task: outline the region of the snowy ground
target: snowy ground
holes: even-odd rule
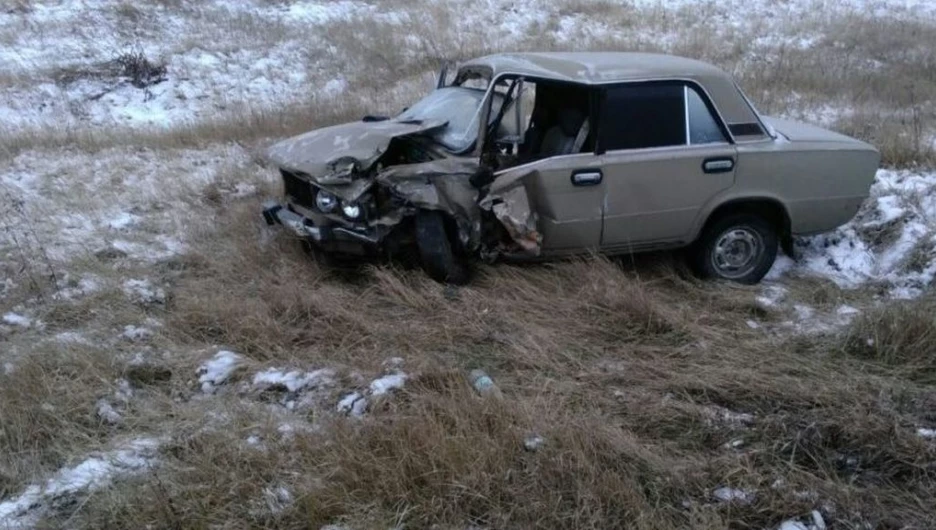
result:
[[[454,19],[445,13],[353,0],[326,2],[299,0],[291,2],[217,0],[187,4],[182,8],[134,5],[110,0],[34,2],[31,8],[0,11],[0,107],[1,127],[17,130],[39,127],[170,127],[245,111],[275,107],[337,95],[357,80],[359,74],[337,46],[333,28],[343,23],[387,24],[399,31],[398,40],[413,45],[413,55],[451,42],[464,48],[481,43],[491,49],[507,49],[545,31],[558,47],[581,49],[610,41],[636,48],[680,48],[688,37],[681,16],[705,16],[705,25],[721,36],[732,39],[753,29],[760,35],[748,51],[751,60],[782,47],[807,48],[825,36],[809,26],[792,26],[788,23],[818,12],[840,17],[851,12],[914,20],[936,17],[936,6],[924,0],[806,0],[778,3],[767,0],[714,2],[637,0],[632,7],[640,18],[666,12],[672,20],[639,28],[618,26],[586,12],[576,14],[571,1],[547,5],[531,0],[489,0],[483,3],[449,0],[452,11],[461,13]],[[144,88],[135,88],[125,76],[102,73],[102,67],[125,53],[139,53],[168,69],[158,82]],[[428,41],[417,32],[434,23],[449,25],[454,30],[439,42]],[[820,107],[811,111],[817,118],[836,116],[842,109]]]
[[[209,122],[317,102],[334,102],[349,94],[362,100],[393,90],[395,101],[425,87],[432,68],[413,67],[420,59],[470,51],[536,46],[581,49],[613,43],[623,48],[681,51],[701,36],[686,21],[711,29],[704,38],[748,42],[735,67],[739,72],[789,48],[808,50],[827,37],[816,20],[858,13],[936,23],[936,3],[924,0],[677,1],[637,0],[628,4],[638,19],[653,17],[653,23],[624,26],[603,19],[601,3],[567,1],[548,5],[534,0],[449,0],[438,5],[408,7],[399,2],[332,1],[154,2],[142,5],[114,0],[22,1],[0,8],[0,262],[0,359],[6,375],[15,374],[21,360],[50,342],[70,348],[104,344],[126,357],[157,355],[152,343],[161,344],[161,314],[151,310],[169,303],[159,270],[189,250],[189,238],[214,208],[254,199],[276,187],[275,173],[254,163],[263,142],[203,141],[203,145],[178,147],[171,134]],[[832,233],[798,240],[796,261],[782,256],[755,297],[756,302],[784,316],[778,326],[748,320],[748,328],[772,327],[781,332],[831,333],[842,328],[866,308],[895,299],[915,298],[930,290],[936,270],[936,172],[932,168],[880,169],[868,200],[854,220]],[[361,417],[373,402],[390,397],[408,381],[397,358],[365,377],[352,367],[276,365],[261,368],[241,354],[214,348],[193,367],[189,391],[206,401],[242,396],[277,411],[281,434],[316,427],[302,422],[296,413]],[[0,500],[0,527],[30,527],[76,492],[100,489],[112,480],[157,466],[156,449],[165,442],[157,429],[133,438],[115,436],[90,455],[81,455]],[[106,297],[113,293],[143,309],[132,317],[114,319],[110,328],[45,331],[46,304]],[[803,98],[780,113],[829,125],[856,112],[849,103]],[[92,401],[99,419],[118,427],[135,397],[127,384]],[[127,53],[139,53],[166,71],[138,86],[112,61]],[[858,304],[840,302],[817,308],[798,291],[808,281],[830,282]],[[354,32],[379,26],[393,27],[395,33],[379,46],[353,48]],[[146,143],[119,141],[84,149],[88,138],[149,135]],[[388,76],[399,59],[409,71],[390,80],[390,88],[370,85],[374,72]],[[820,514],[814,512],[781,528],[825,528]],[[272,488],[266,504],[277,507],[291,502],[289,489]],[[745,501],[747,492],[725,488],[712,495],[722,502]],[[244,442],[261,447],[266,441],[258,432]],[[425,35],[430,26],[448,27],[448,32]],[[67,140],[49,145],[44,138],[59,135]]]

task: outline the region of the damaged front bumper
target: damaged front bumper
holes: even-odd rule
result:
[[[298,236],[321,246],[340,245],[346,243],[375,247],[380,244],[384,236],[378,227],[367,227],[353,228],[342,226],[327,226],[315,225],[312,220],[275,201],[267,201],[262,208],[262,216],[268,225],[282,225]]]

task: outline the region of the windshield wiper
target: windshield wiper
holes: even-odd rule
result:
[[[397,121],[398,123],[416,125],[420,125],[424,122],[422,121],[424,120],[420,119],[410,118],[412,119],[398,120]]]

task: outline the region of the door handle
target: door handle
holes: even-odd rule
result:
[[[713,158],[708,158],[704,160],[702,166],[703,172],[708,174],[729,172],[733,170],[734,166],[734,162],[733,158],[727,157],[717,157]]]
[[[572,173],[571,178],[572,184],[576,186],[593,186],[601,183],[603,176],[600,170],[590,169],[586,170],[577,170]]]

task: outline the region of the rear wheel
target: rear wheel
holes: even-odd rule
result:
[[[416,237],[422,265],[429,276],[442,283],[462,285],[468,282],[469,276],[469,271],[466,260],[455,251],[450,237],[446,228],[445,218],[441,212],[424,210],[419,212],[415,218]]]
[[[691,251],[691,259],[695,270],[703,277],[722,279],[745,284],[754,284],[760,281],[772,266],[776,258],[778,243],[777,231],[767,220],[754,214],[738,213],[723,217],[708,225]]]

